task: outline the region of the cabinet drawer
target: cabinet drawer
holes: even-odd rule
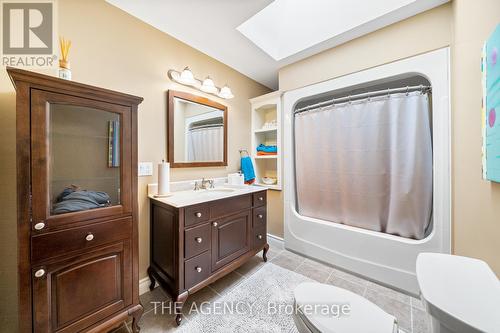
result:
[[[195,227],[185,231],[185,258],[188,259],[209,249],[211,240],[210,239],[210,224],[207,223],[200,226]]]
[[[254,208],[253,211],[253,228],[264,227],[265,229],[267,218],[267,210],[266,206],[260,206],[262,207]]]
[[[207,251],[195,257],[185,261],[185,288],[188,289],[194,286],[208,277],[210,273],[210,251]]]
[[[206,221],[208,221],[210,216],[209,211],[209,206],[206,204],[201,204],[203,205],[199,205],[188,207],[185,210],[185,224],[184,222],[185,227],[192,225],[193,225]]]
[[[266,205],[267,199],[267,195],[266,191],[261,191],[263,192],[258,192],[253,194],[253,206],[256,207]]]
[[[210,217],[213,219],[222,217],[248,209],[252,206],[252,199],[251,195],[245,195],[229,198],[228,198],[213,202],[210,206]]]
[[[267,242],[267,235],[265,225],[264,227],[260,227],[254,228],[253,235],[253,249],[261,247]]]
[[[31,257],[33,262],[37,262],[49,258],[66,254],[70,252],[83,250],[116,241],[131,237],[132,227],[132,218],[125,218],[102,222],[64,230],[36,235],[32,237]]]

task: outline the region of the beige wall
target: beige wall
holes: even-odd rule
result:
[[[230,101],[216,100],[228,106],[228,167],[178,169],[172,171],[172,180],[181,180],[199,177],[215,177],[224,176],[239,169],[239,148],[250,149],[250,106],[249,99],[267,93],[268,89],[225,65],[159,31],[103,1],[94,0],[89,1],[65,0],[58,2],[59,33],[72,41],[73,45],[69,55],[74,80],[144,97],[144,101],[139,108],[139,160],[158,162],[166,156],[166,91],[171,88],[196,93],[188,88],[174,84],[167,78],[167,71],[172,68],[181,70],[188,64],[197,77],[203,78],[209,75],[220,85],[227,83],[236,97]],[[0,283],[2,299],[0,310],[2,314],[1,331],[9,327],[5,322],[14,322],[16,294],[12,287],[16,280],[15,206],[15,97],[13,88],[3,68],[0,72],[0,123],[1,137],[0,152],[1,160],[0,171],[1,227],[2,277]],[[149,209],[146,194],[146,185],[155,181],[156,174],[152,177],[139,177],[140,278],[145,277],[149,259]]]
[[[482,138],[481,131],[481,81],[480,62],[482,45],[500,21],[500,1],[496,0],[454,0],[453,5],[452,78],[452,122],[453,138],[452,142],[453,174],[453,240],[454,250],[456,254],[480,258],[487,262],[500,277],[500,184],[482,180],[481,153]]]
[[[481,83],[480,60],[482,44],[500,21],[500,2],[496,0],[454,0],[454,1],[321,53],[280,69],[279,78],[280,90],[289,90],[348,74],[447,46],[451,46],[452,58],[451,70],[452,102],[452,197],[453,249],[456,254],[480,258],[486,261],[500,276],[500,243],[498,239],[500,232],[500,185],[481,180]]]
[[[10,87],[11,84],[2,72],[0,76],[0,186],[0,275],[0,332],[16,332],[15,325],[17,322],[17,251],[16,204],[16,163],[15,159],[16,147],[15,134],[16,136],[15,99]]]

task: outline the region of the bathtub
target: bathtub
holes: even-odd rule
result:
[[[449,47],[438,50],[297,89],[284,92],[283,96],[284,208],[284,237],[285,247],[290,250],[318,260],[416,296],[419,292],[415,270],[416,259],[419,253],[424,252],[450,253],[451,249],[450,156],[450,122]],[[433,205],[432,230],[421,240],[410,239],[303,216],[298,213],[296,206],[294,162],[293,113],[296,107],[312,96],[316,96],[369,82],[383,83],[385,78],[411,75],[412,72],[425,77],[432,86],[433,182]],[[481,110],[471,110],[479,113]]]

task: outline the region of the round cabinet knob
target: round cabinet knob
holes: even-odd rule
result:
[[[258,239],[260,240],[264,237],[262,235],[258,235]]]
[[[202,272],[202,268],[198,266],[194,269],[199,273]]]
[[[94,239],[94,235],[91,233],[90,233],[84,238],[88,241],[92,241]]]
[[[216,226],[217,228],[218,224],[217,222],[213,222],[212,224],[215,228]]]
[[[37,230],[41,230],[45,227],[45,223],[43,222],[38,222],[40,223],[36,223],[34,227],[36,231]]]
[[[263,215],[262,214],[258,214],[258,218],[261,219],[263,218]]]
[[[44,269],[40,269],[35,272],[35,277],[39,278],[44,276],[45,275],[45,271]]]
[[[195,240],[197,243],[202,243],[202,238],[200,237],[196,237]]]
[[[259,197],[258,199],[259,201],[263,201],[265,199],[263,197]]]
[[[200,218],[202,215],[200,212],[198,212],[194,215],[196,215],[196,217]]]

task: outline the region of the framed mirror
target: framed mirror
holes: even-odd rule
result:
[[[169,90],[167,93],[168,100],[167,113],[167,134],[168,160],[172,168],[191,167],[227,166],[227,107],[221,104],[206,98],[179,91]]]

